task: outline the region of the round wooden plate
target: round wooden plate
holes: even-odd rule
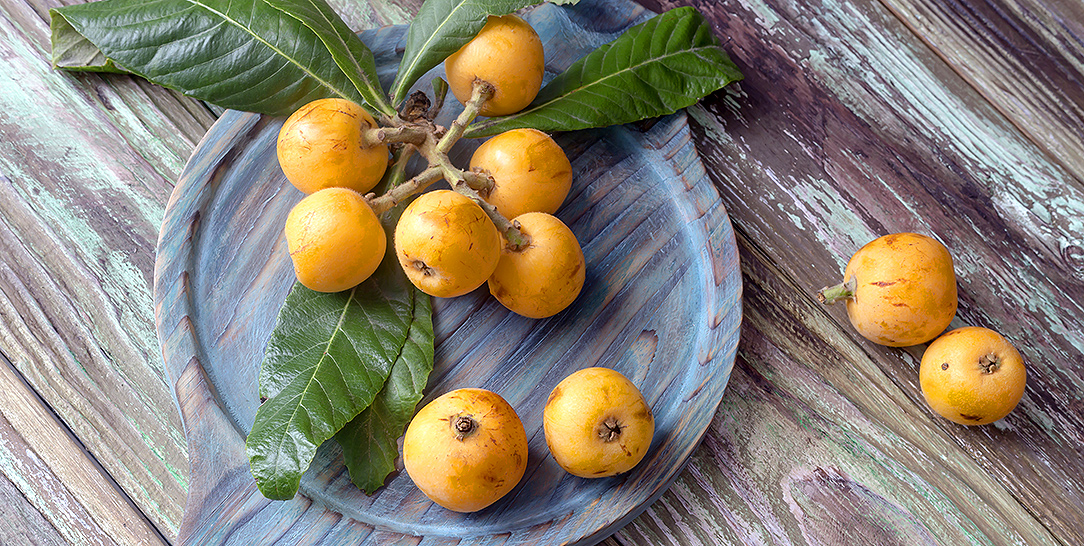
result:
[[[294,279],[281,231],[288,209],[303,196],[285,181],[275,158],[275,139],[282,120],[232,111],[223,114],[194,152],[168,204],[157,251],[155,293],[157,328],[166,365],[187,430],[191,472],[189,497],[179,539],[185,544],[594,544],[625,524],[660,496],[678,474],[712,420],[733,366],[739,333],[741,280],[734,236],[726,212],[695,151],[683,112],[646,124],[555,135],[574,165],[574,186],[559,215],[579,237],[589,267],[584,291],[571,308],[547,320],[531,320],[509,313],[482,289],[461,298],[435,301],[436,360],[423,403],[456,387],[484,387],[500,393],[516,408],[528,432],[530,452],[527,474],[514,491],[496,504],[472,515],[449,512],[425,499],[403,472],[393,476],[371,497],[352,486],[335,442],[323,445],[293,501],[269,501],[260,495],[249,472],[243,444],[258,406],[257,371],[277,313]],[[657,430],[647,458],[628,475],[588,481],[565,474],[548,454],[541,428],[541,411],[552,387],[569,373],[591,365],[619,369],[641,388],[655,414]],[[545,41],[550,75],[651,14],[623,0],[585,1],[574,7],[540,6],[526,16]],[[406,29],[389,27],[363,34],[388,80],[397,63]],[[477,143],[464,142],[453,158],[462,166]]]

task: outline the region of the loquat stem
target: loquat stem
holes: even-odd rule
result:
[[[494,186],[495,182],[492,176],[484,172],[472,171],[463,171],[463,180],[469,187],[479,192],[482,196],[487,196]]]
[[[463,111],[437,141],[438,131],[431,124],[427,127],[405,121],[397,117],[390,122],[393,127],[367,130],[364,138],[380,143],[403,142],[417,150],[429,162],[429,167],[416,176],[396,186],[391,186],[379,197],[367,196],[370,205],[378,216],[393,208],[407,198],[443,178],[447,180],[454,190],[474,200],[488,215],[513,251],[525,248],[530,244],[530,237],[522,232],[519,225],[500,214],[495,207],[484,200],[480,193],[487,194],[492,189],[494,182],[491,176],[485,173],[458,169],[451,163],[448,154],[452,147],[463,135],[466,128],[479,114],[480,108],[494,93],[493,85],[477,79],[472,89],[472,95],[465,105]],[[401,161],[395,161],[395,168],[405,168],[406,159],[400,157]]]
[[[447,154],[456,141],[461,138],[467,126],[477,117],[482,106],[494,93],[493,85],[481,80],[475,80],[472,89],[472,95],[465,105],[463,110],[437,144],[436,151],[442,154]]]
[[[456,191],[474,200],[486,213],[508,243],[509,250],[520,250],[530,245],[532,239],[521,230],[519,224],[506,218],[498,212],[494,206],[487,202],[473,189],[463,183],[452,186]]]
[[[438,166],[431,166],[416,176],[390,189],[382,195],[369,200],[369,204],[377,216],[393,208],[407,198],[434,183],[442,178],[442,169]]]
[[[817,294],[818,301],[825,304],[833,304],[840,300],[853,298],[857,287],[857,280],[853,275],[850,279],[843,283],[833,286],[823,288]]]
[[[376,118],[379,125],[387,127],[393,126],[397,126],[401,125],[401,121],[398,115],[392,116],[385,113],[380,113]]]
[[[403,124],[392,127],[378,127],[363,130],[362,137],[363,144],[367,146],[372,146],[380,144],[401,143],[406,143],[419,145],[426,140],[428,132],[425,128],[414,125],[406,124]]]

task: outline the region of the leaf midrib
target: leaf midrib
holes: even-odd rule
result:
[[[667,58],[682,54],[717,48],[715,45],[707,45],[699,47],[685,49],[649,59],[620,71],[611,74],[597,80],[593,80],[586,84],[572,89],[566,92],[561,95],[528,110],[524,110],[512,116],[497,119],[492,123],[479,124],[478,130],[482,130],[489,127],[508,120],[517,119],[530,114],[568,97],[573,94],[602,83],[609,79],[634,70],[645,65],[663,60]]]
[[[310,377],[305,386],[301,391],[299,402],[291,414],[286,426],[282,427],[282,431],[291,430],[296,417],[303,406],[302,401],[305,395],[309,390],[326,358],[329,354],[331,345],[341,331],[350,305],[355,298],[356,288],[350,290],[350,294],[347,301],[343,306],[343,310],[319,360],[313,368],[313,372]],[[279,442],[275,452],[281,455],[283,446],[285,442],[286,434],[280,434]]]
[[[378,86],[374,88],[373,83],[366,75],[358,59],[354,54],[349,45],[335,26],[334,22],[328,18],[326,13],[312,0],[308,0],[308,3],[315,11],[331,31],[331,33],[346,52],[352,66],[361,77],[359,78],[372,95],[379,97],[382,91]],[[357,85],[352,76],[346,73],[347,78]],[[372,105],[374,108],[381,109],[381,105]],[[318,34],[317,39],[323,40]]]
[[[469,0],[465,0],[457,5],[441,22],[426,41],[422,43],[421,47],[416,50],[418,53],[413,56],[411,64],[398,72],[401,74],[411,74],[417,65],[420,63],[421,55],[435,39],[441,29],[445,27],[460,8],[464,8],[467,4]],[[393,95],[398,101],[398,96],[406,84],[406,79],[396,83],[396,87],[393,91]]]
[[[336,93],[341,97],[348,97],[349,95],[323,79],[308,69],[300,62],[265,40],[237,21],[223,13],[195,0],[184,0],[193,5],[202,8],[211,13],[217,15],[227,22],[251,36],[256,41],[263,44],[298,68],[304,73],[315,80]],[[280,12],[282,11],[268,3],[264,2],[267,6]],[[305,26],[302,22],[298,21],[298,24]]]

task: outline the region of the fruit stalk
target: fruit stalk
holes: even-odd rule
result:
[[[436,152],[445,155],[451,150],[452,145],[462,137],[466,128],[478,115],[484,103],[494,95],[494,89],[492,85],[480,80],[475,80],[471,97],[464,106],[463,110],[437,144]]]
[[[430,164],[441,169],[444,177],[455,191],[472,199],[484,210],[507,241],[512,249],[524,248],[530,244],[530,238],[520,230],[519,226],[499,213],[495,207],[484,200],[478,192],[490,190],[493,184],[491,177],[478,173],[460,170],[452,165],[447,155],[452,146],[462,137],[466,128],[478,115],[481,108],[494,92],[492,85],[480,80],[475,80],[471,97],[465,105],[464,109],[433,148],[426,143],[421,150],[423,155],[429,160]]]
[[[851,277],[848,281],[832,286],[821,289],[817,294],[817,298],[820,303],[829,304],[833,304],[840,300],[850,299],[854,296],[857,286],[857,278]]]
[[[507,242],[510,250],[520,250],[530,245],[532,239],[521,230],[518,223],[508,219],[501,215],[493,205],[483,199],[479,193],[465,183],[453,187],[456,191],[474,200],[484,211]]]
[[[442,178],[442,169],[438,166],[431,166],[416,176],[389,190],[381,196],[370,199],[369,204],[375,213],[379,215],[395,207],[404,200],[427,187]]]
[[[493,189],[495,182],[492,176],[481,172],[469,171],[463,171],[463,180],[468,186],[483,195],[488,195]]]
[[[392,127],[378,127],[362,130],[362,137],[363,143],[367,146],[373,146],[381,144],[404,143],[419,145],[426,140],[428,132],[425,128],[420,126],[406,123],[402,123]]]
[[[530,238],[520,230],[517,224],[501,215],[494,206],[485,201],[480,194],[489,192],[494,184],[493,178],[483,173],[462,170],[455,167],[447,155],[450,149],[463,135],[466,128],[477,116],[482,106],[494,93],[493,86],[480,80],[475,82],[471,98],[446,132],[436,141],[434,133],[421,126],[400,122],[394,127],[367,130],[364,137],[383,143],[401,142],[416,148],[429,163],[429,167],[416,176],[397,186],[390,188],[380,197],[367,196],[369,204],[378,216],[393,208],[410,196],[422,190],[443,177],[447,180],[454,190],[470,198],[480,205],[513,249],[522,249],[530,244]]]

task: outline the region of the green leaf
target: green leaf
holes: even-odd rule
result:
[[[92,43],[76,31],[66,19],[54,16],[51,23],[52,67],[75,71],[83,71],[126,73],[128,72],[118,67],[109,59]]]
[[[427,0],[421,7],[410,26],[398,75],[391,89],[392,102],[397,105],[406,97],[412,85],[423,75],[474,38],[485,24],[489,15],[504,15],[536,3],[541,0]]]
[[[347,76],[369,104],[382,113],[393,117],[396,112],[386,99],[377,77],[377,70],[372,52],[327,3],[322,0],[265,0],[271,5],[296,18],[319,36],[339,67]]]
[[[442,109],[449,90],[449,85],[446,80],[440,77],[434,77],[431,83],[433,94],[433,104],[431,110],[437,112],[438,112]]]
[[[261,492],[270,499],[290,499],[296,494],[301,476],[311,463],[318,446],[329,439],[373,402],[396,362],[411,357],[419,344],[432,346],[432,326],[425,324],[428,306],[418,304],[420,298],[401,270],[393,252],[389,252],[374,275],[354,289],[335,294],[317,293],[297,284],[286,299],[266,350],[260,373],[260,394],[267,399],[259,408],[246,443],[252,473]]]
[[[335,42],[340,36],[319,34],[300,20],[262,0],[105,0],[50,10],[54,63],[65,69],[91,69],[112,64],[154,82],[222,107],[282,116],[317,98],[337,96],[363,103],[367,100],[339,65],[323,41]],[[90,55],[86,44],[78,46],[79,57],[67,52],[81,40],[73,32],[100,49],[101,56]],[[346,45],[346,53],[359,53],[358,47]],[[312,10],[326,15],[330,8]]]
[[[371,405],[343,428],[335,437],[343,450],[345,462],[353,483],[370,494],[383,485],[387,476],[395,470],[395,462],[398,455],[398,439],[413,416],[416,405],[420,401],[433,365],[434,355],[431,298],[415,289],[415,315],[402,352],[393,365],[386,383]]]
[[[468,128],[466,137],[488,136],[516,128],[531,127],[546,131],[565,131],[621,124],[669,114],[693,104],[703,97],[743,77],[714,37],[710,26],[695,8],[685,7],[668,11],[628,30],[618,38],[588,54],[549,82],[526,109],[510,116],[487,119]]]

